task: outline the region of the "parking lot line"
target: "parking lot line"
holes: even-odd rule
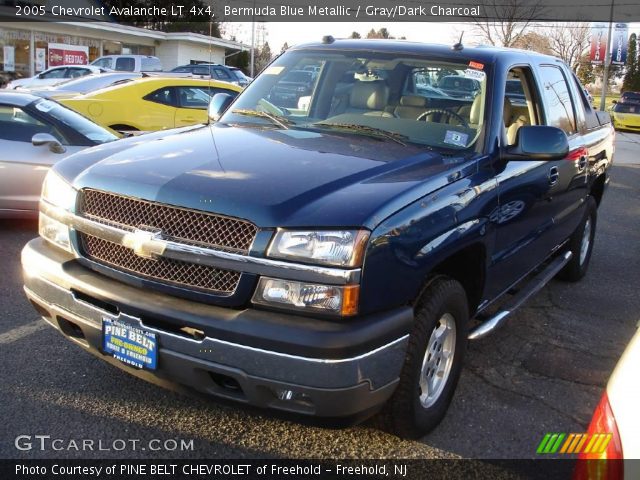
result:
[[[17,327],[2,334],[0,334],[0,345],[3,345],[12,343],[30,335],[42,329],[46,326],[42,320],[38,320],[27,324]]]

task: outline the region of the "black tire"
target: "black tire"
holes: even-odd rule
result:
[[[557,278],[570,282],[576,282],[583,278],[587,272],[593,250],[595,233],[597,224],[597,204],[593,197],[589,197],[587,201],[587,206],[582,220],[577,228],[571,236],[568,243],[567,250],[572,252],[572,257],[562,270],[558,273]],[[583,238],[585,235],[587,222],[590,222],[590,227],[588,228],[589,240],[588,246],[584,256],[581,255]]]
[[[400,437],[414,439],[423,436],[438,425],[444,417],[453,395],[459,378],[467,345],[468,307],[466,292],[460,283],[446,276],[437,276],[430,280],[416,306],[414,326],[410,336],[404,365],[400,377],[400,381],[396,390],[379,415],[379,423],[382,428]],[[449,373],[439,393],[429,406],[425,406],[421,397],[423,393],[420,385],[421,379],[427,378],[422,372],[428,344],[433,333],[447,313],[452,317],[455,324],[455,341],[451,342],[455,347]]]

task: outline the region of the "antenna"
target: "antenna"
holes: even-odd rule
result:
[[[462,41],[464,33],[464,31],[462,31],[458,42],[452,46],[452,49],[455,51],[462,51],[464,48]]]

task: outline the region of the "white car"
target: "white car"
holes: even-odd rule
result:
[[[638,367],[640,363],[640,328],[630,342],[609,379],[606,389],[595,411],[588,429],[588,434],[612,434],[607,439],[606,448],[597,453],[581,454],[579,460],[610,460],[605,465],[606,475],[598,478],[612,478],[628,480],[636,480],[640,478],[640,414],[638,407],[640,403],[640,377],[638,373]],[[588,462],[579,462],[577,469],[588,469]]]
[[[43,180],[50,167],[55,163],[71,154],[86,148],[118,139],[113,132],[102,127],[73,111],[51,100],[40,98],[25,92],[0,91],[0,218],[14,218],[37,217],[39,199]]]
[[[6,89],[32,89],[54,84],[74,78],[85,76],[91,74],[102,73],[107,70],[90,65],[69,65],[67,66],[60,66],[52,67],[32,77],[14,80],[8,83]]]

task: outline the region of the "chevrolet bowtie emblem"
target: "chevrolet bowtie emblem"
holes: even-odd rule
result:
[[[163,254],[168,243],[161,238],[161,231],[152,231],[137,229],[135,231],[125,234],[122,241],[123,246],[132,249],[137,256],[149,259],[155,259]]]

